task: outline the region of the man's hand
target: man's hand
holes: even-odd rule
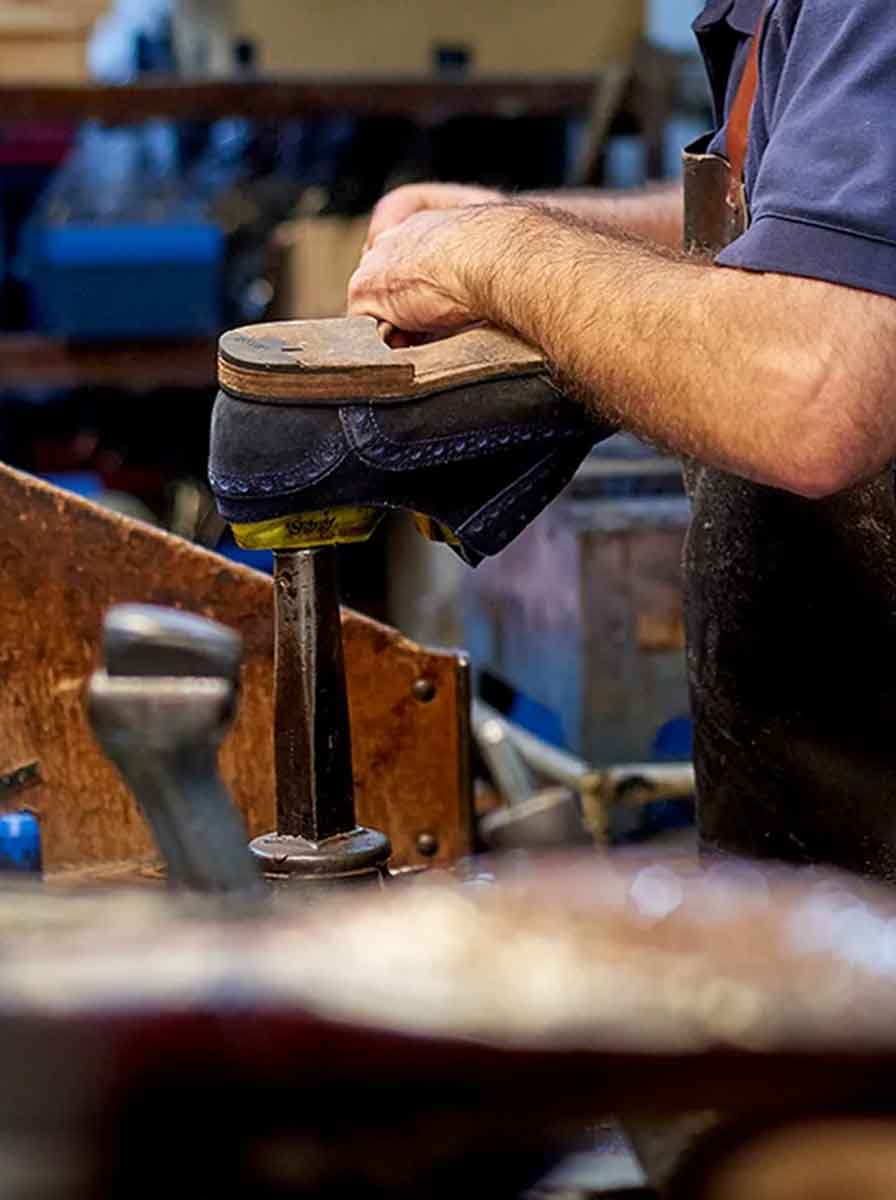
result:
[[[803,277],[720,268],[625,235],[616,226],[587,224],[542,204],[513,202],[418,213],[378,238],[350,282],[350,312],[384,319],[400,330],[446,334],[482,319],[514,332],[544,352],[567,391],[581,398],[597,415],[698,460],[752,480],[809,497],[827,496],[873,476],[896,456],[896,405],[892,402],[896,363],[896,300]]]
[[[683,197],[680,183],[652,184],[645,188],[617,192],[587,189],[524,193],[517,196],[508,196],[498,191],[474,185],[425,182],[400,187],[386,194],[377,204],[372,215],[365,248],[369,249],[377,237],[418,212],[516,200],[534,202],[566,212],[586,222],[613,225],[654,242],[676,248],[681,247],[683,214]]]
[[[501,202],[503,195],[498,191],[479,186],[448,183],[421,183],[407,185],[394,189],[381,198],[373,210],[365,248],[369,249],[378,237],[419,212],[457,208],[479,204]]]
[[[476,299],[474,283],[475,265],[482,259],[482,242],[488,222],[481,217],[495,211],[495,206],[489,205],[417,213],[378,237],[364,255],[348,286],[348,312],[352,315],[369,315],[411,333],[451,333],[480,319],[485,315]]]

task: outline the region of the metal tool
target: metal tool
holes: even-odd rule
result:
[[[541,790],[521,802],[493,810],[482,817],[479,828],[483,840],[490,850],[550,849],[592,845],[593,841],[585,824],[580,801],[575,792],[563,787],[554,787]]]
[[[593,840],[585,824],[578,790],[565,785],[545,787],[539,791],[535,773],[523,756],[511,732],[511,724],[486,705],[474,701],[473,731],[478,749],[506,804],[484,815],[479,822],[479,833],[489,850],[546,849],[591,844]]]
[[[473,717],[473,734],[480,754],[497,789],[510,807],[520,804],[531,797],[536,789],[535,776],[524,759],[510,733],[507,722],[486,706],[477,707],[478,702],[474,702]]]
[[[262,895],[266,888],[246,847],[245,828],[217,772],[218,749],[235,713],[241,646],[240,638],[222,625],[174,610],[140,605],[121,605],[108,610],[104,624],[105,669],[95,672],[89,684],[88,705],[93,728],[102,747],[119,769],[137,799],[166,862],[170,883],[205,891]]]
[[[550,786],[556,804],[560,804],[560,793],[565,788],[579,797],[586,825],[599,842],[613,840],[638,823],[638,814],[646,805],[691,797],[696,789],[692,763],[636,763],[597,768],[574,755],[550,745],[508,720],[488,704],[478,700],[473,703],[473,729],[480,751],[510,807],[505,813],[505,824],[515,812],[519,821],[525,817],[521,804],[528,799],[523,790],[526,780],[535,779]],[[540,828],[545,818],[542,811],[536,820]],[[504,837],[508,834],[501,822],[502,827],[499,836]]]
[[[382,879],[392,847],[384,833],[357,826],[355,813],[349,717],[343,653],[336,552],[332,545],[308,550],[278,550],[274,551],[275,632],[275,755],[277,831],[255,839],[250,847],[269,876],[299,878]]]

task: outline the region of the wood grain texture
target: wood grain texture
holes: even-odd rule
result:
[[[480,326],[423,346],[391,351],[379,336],[376,321],[368,316],[317,320],[276,322],[246,327],[225,333],[220,340],[219,381],[228,393],[264,403],[342,403],[352,400],[402,401],[452,386],[512,375],[526,376],[546,368],[541,353],[508,333]]]
[[[193,341],[133,341],[105,344],[74,344],[32,333],[0,333],[0,389],[13,391],[34,387],[68,389],[82,387],[113,387],[133,393],[145,393],[165,387],[213,389],[216,381],[216,347],[213,339]]]
[[[414,371],[414,394],[418,395],[440,388],[509,375],[526,375],[545,369],[545,360],[539,351],[512,335],[500,330],[483,326],[470,329],[447,339],[416,347],[392,351],[394,359],[412,364]]]
[[[41,818],[46,865],[53,868],[152,858],[152,844],[134,801],[94,741],[85,714],[84,693],[88,675],[97,666],[102,615],[113,602],[140,601],[188,609],[229,625],[242,635],[245,647],[239,715],[221,753],[221,770],[253,836],[271,829],[274,811],[272,723],[272,586],[269,578],[139,522],[130,520],[6,467],[0,466],[0,771],[37,759],[42,782],[22,796]],[[386,627],[344,609],[343,618],[359,820],[387,831],[392,839],[396,865],[451,861],[468,850],[470,792],[465,767],[467,728],[466,665],[461,655],[425,650]],[[415,848],[419,833],[434,833],[440,846],[435,860],[421,857]],[[432,681],[435,695],[427,704],[415,698],[412,685],[421,677]]]
[[[374,117],[403,117],[426,123],[463,115],[502,117],[563,116],[588,109],[595,87],[595,75],[591,65],[585,74],[544,75],[515,73],[481,78],[435,76],[429,72],[383,76],[370,75],[341,79],[319,73],[273,75],[260,79],[187,81],[176,77],[156,78],[124,86],[116,84],[52,84],[35,79],[27,84],[0,84],[0,108],[6,119],[99,119],[113,124],[157,117],[190,120],[212,120],[225,116],[239,116],[248,120],[286,120],[301,117],[353,114]]]

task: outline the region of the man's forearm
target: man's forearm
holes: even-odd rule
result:
[[[764,483],[812,495],[826,493],[882,466],[896,446],[895,406],[879,402],[891,386],[884,356],[881,360],[879,386],[860,333],[870,318],[892,320],[893,301],[815,281],[721,269],[625,238],[608,226],[601,232],[536,205],[513,204],[473,210],[468,228],[471,248],[468,283],[479,312],[542,348],[568,387],[597,412],[674,450]],[[861,360],[865,379],[859,385],[849,364]]]
[[[682,245],[683,213],[683,191],[680,183],[676,182],[623,191],[588,189],[572,189],[554,192],[536,192],[524,194],[520,199],[541,203],[571,214],[588,223],[609,224],[656,243],[676,248]]]

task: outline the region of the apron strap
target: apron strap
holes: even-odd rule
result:
[[[758,76],[759,54],[768,8],[767,2],[763,7],[753,38],[745,68],[727,121],[726,140],[731,172],[731,188],[739,193],[743,180],[751,115],[758,88]]]

